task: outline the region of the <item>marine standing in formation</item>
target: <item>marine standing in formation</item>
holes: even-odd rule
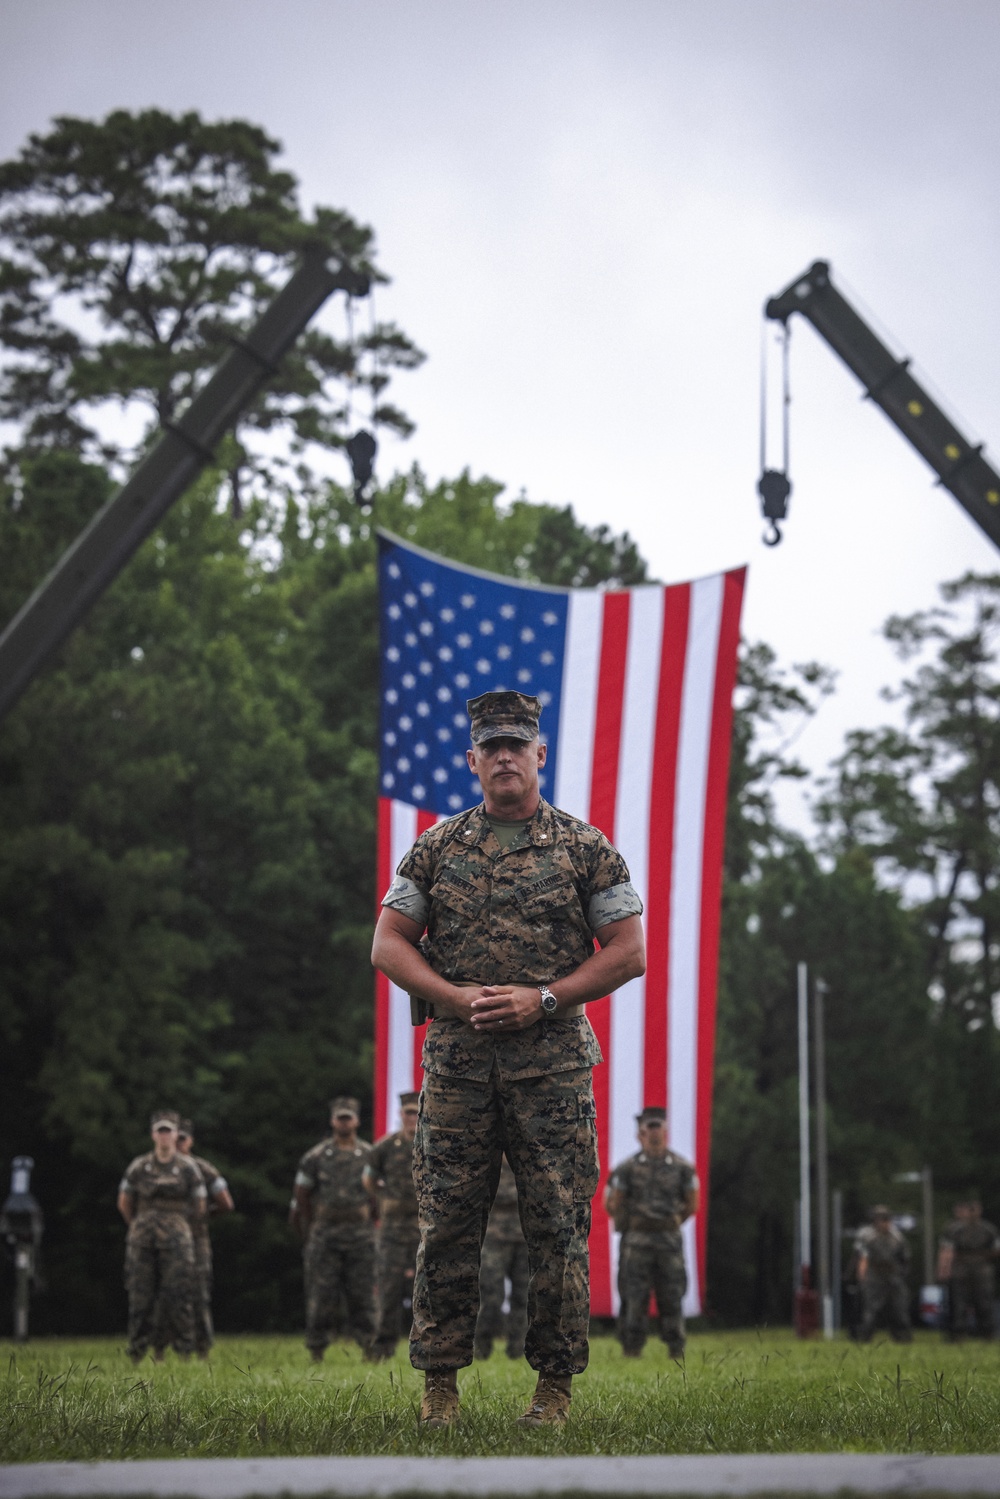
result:
[[[510,1298],[506,1324],[506,1351],[509,1358],[520,1359],[524,1354],[529,1276],[527,1243],[521,1226],[516,1183],[510,1165],[505,1156],[482,1247],[480,1271],[480,1305],[474,1340],[474,1357],[480,1361],[492,1356],[494,1339],[503,1331],[503,1311],[506,1283],[510,1282]]]
[[[370,1351],[374,1330],[372,1268],[374,1240],[370,1200],[362,1177],[371,1152],[371,1145],[358,1139],[359,1105],[355,1098],[337,1097],[331,1104],[332,1137],[319,1142],[300,1159],[294,1182],[293,1220],[304,1240],[304,1269],[306,1308],[306,1345],[315,1363],[321,1361],[335,1329],[341,1296],[346,1304],[349,1331],[366,1354]]]
[[[460,1415],[456,1371],[472,1362],[479,1299],[479,1255],[505,1152],[516,1178],[531,1268],[526,1357],[539,1376],[535,1393],[520,1421],[530,1425],[565,1421],[573,1379],[588,1363],[590,1213],[599,1173],[592,1068],[602,1057],[582,1007],[645,971],[641,905],[622,858],[599,831],[542,801],[538,782],[547,751],[539,739],[540,699],[499,690],[469,701],[472,743],[466,757],[483,790],[484,803],[424,832],[403,859],[383,903],[373,946],[373,963],[400,987],[431,1007],[434,1017],[424,1042],[422,1110],[414,1148],[414,1174],[421,1224],[409,1357],[426,1374],[421,1421],[447,1426]]]
[[[624,1356],[639,1357],[647,1337],[650,1294],[656,1294],[659,1334],[673,1358],[683,1358],[686,1338],[681,1304],[688,1285],[680,1226],[699,1209],[699,1181],[692,1164],[666,1147],[666,1109],[650,1106],[637,1116],[640,1151],[614,1169],[606,1188],[605,1207],[621,1234],[618,1279],[620,1306],[618,1330]]]
[[[181,1355],[188,1356],[196,1346],[195,1320],[198,1286],[191,1220],[205,1213],[206,1189],[196,1164],[178,1152],[178,1114],[162,1110],[152,1115],[151,1128],[154,1150],[131,1161],[119,1185],[117,1207],[127,1226],[125,1277],[128,1296],[128,1355],[138,1364],[155,1338],[157,1315],[163,1318],[162,1338]]]
[[[946,1227],[940,1241],[938,1264],[938,1280],[949,1284],[950,1314],[948,1335],[953,1339],[961,1338],[969,1328],[970,1313],[975,1336],[991,1339],[994,1331],[995,1260],[1000,1252],[1000,1236],[995,1226],[982,1218],[981,1202],[974,1199],[954,1205],[954,1218]]]
[[[419,1108],[419,1093],[405,1092],[399,1096],[402,1127],[378,1141],[372,1149],[363,1173],[364,1183],[377,1207],[378,1221],[375,1264],[377,1292],[377,1317],[372,1355],[377,1361],[394,1355],[399,1336],[408,1334],[412,1317],[413,1282],[419,1235],[416,1195],[412,1175],[412,1158]]]
[[[892,1223],[889,1208],[880,1205],[871,1210],[872,1224],[860,1230],[855,1242],[857,1276],[862,1292],[863,1312],[858,1336],[860,1341],[870,1341],[879,1318],[884,1314],[893,1341],[910,1342],[912,1338],[909,1310],[909,1293],[906,1276],[909,1264],[909,1248],[902,1234]]]
[[[192,1220],[192,1228],[199,1293],[196,1315],[196,1350],[201,1357],[206,1357],[215,1339],[211,1305],[213,1277],[213,1263],[209,1224],[210,1217],[234,1211],[234,1203],[226,1180],[214,1165],[206,1159],[195,1155],[193,1126],[190,1120],[181,1118],[178,1136],[178,1149],[183,1156],[194,1161],[200,1172],[207,1191],[207,1212],[196,1215]]]

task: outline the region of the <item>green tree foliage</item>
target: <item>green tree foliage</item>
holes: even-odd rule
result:
[[[992,1123],[1000,1106],[1000,1042],[995,1021],[1000,985],[1000,576],[969,574],[940,588],[944,606],[887,621],[885,633],[911,668],[900,686],[886,695],[902,707],[903,725],[851,733],[819,807],[828,847],[837,857],[857,851],[876,862],[882,883],[900,892],[920,930],[923,950],[922,984],[933,1000],[934,1040],[927,1057],[931,1115],[937,1126],[927,1141],[928,1156],[942,1184],[962,1193],[972,1188],[995,1196],[1000,1190]]]
[[[317,242],[378,281],[372,233],[341,210],[321,207],[307,220],[298,205],[296,179],[274,164],[280,146],[258,127],[241,120],[206,122],[195,112],[174,116],[152,108],[135,114],[119,109],[100,122],[61,116],[46,135],[32,135],[19,157],[0,165],[0,345],[8,354],[0,374],[0,417],[17,423],[28,445],[83,447],[93,456],[121,453],[105,419],[110,408],[137,409],[160,421],[171,420],[274,294],[305,245]],[[313,443],[335,448],[344,442],[348,392],[368,387],[375,421],[406,434],[412,424],[385,396],[392,369],[415,367],[423,357],[407,337],[392,324],[380,324],[357,336],[335,337],[314,326],[303,335],[240,425],[244,440],[252,432],[285,433],[298,451]],[[236,491],[250,452],[243,444],[233,449],[232,478]]]
[[[370,1098],[372,1059],[370,939],[374,907],[377,681],[375,540],[371,525],[336,485],[311,493],[309,505],[254,506],[240,535],[219,505],[215,474],[180,501],[0,729],[0,1044],[9,1068],[0,1097],[0,1152],[31,1151],[49,1221],[46,1250],[52,1293],[39,1307],[40,1326],[66,1330],[120,1325],[120,1227],[113,1209],[114,1185],[129,1156],[143,1149],[148,1111],[167,1102],[195,1116],[207,1152],[218,1157],[233,1184],[239,1212],[219,1224],[219,1323],[237,1327],[293,1327],[300,1314],[301,1276],[284,1215],[295,1158],[323,1132],[327,1099],[340,1090]],[[528,579],[548,524],[562,528],[567,566],[574,553],[603,581],[617,581],[628,539],[566,527],[565,513],[519,500],[505,506],[500,485],[468,476],[430,487],[416,471],[391,483],[375,500],[376,520],[424,545]],[[108,476],[62,449],[21,457],[17,484],[0,492],[1,606],[8,616],[106,495]]]
[[[856,850],[823,864],[803,840],[780,827],[772,789],[779,778],[802,774],[788,753],[802,725],[833,684],[828,672],[813,664],[782,672],[768,646],[742,649],[735,721],[725,873],[711,1185],[709,1283],[712,1312],[733,1323],[788,1321],[792,1272],[793,1206],[798,1193],[798,1136],[796,966],[802,960],[831,986],[826,1018],[831,1183],[845,1191],[849,1219],[858,1224],[870,1202],[889,1193],[893,1172],[922,1164],[915,1154],[926,1122],[927,1002],[918,936],[896,893],[879,887],[870,858]]]

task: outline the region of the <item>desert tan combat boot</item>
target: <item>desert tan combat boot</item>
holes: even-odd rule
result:
[[[571,1399],[571,1386],[572,1376],[551,1376],[539,1375],[535,1392],[527,1409],[518,1419],[518,1425],[532,1427],[550,1424],[564,1424],[568,1417]]]
[[[457,1387],[457,1370],[425,1370],[425,1387],[420,1410],[420,1423],[431,1428],[442,1428],[455,1424],[460,1418],[459,1397]]]

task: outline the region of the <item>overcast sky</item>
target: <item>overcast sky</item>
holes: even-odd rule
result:
[[[835,279],[873,313],[996,461],[1000,455],[997,66],[1000,61],[1000,4],[986,0],[362,0],[0,0],[0,156],[9,157],[59,112],[99,118],[114,107],[196,109],[208,118],[248,117],[281,139],[306,201],[341,206],[376,229],[380,262],[394,279],[377,301],[430,355],[422,371],[396,381],[395,396],[419,423],[413,440],[382,444],[381,476],[417,460],[433,479],[469,469],[634,534],[655,576],[670,581],[749,562],[745,633],[771,642],[786,661],[819,658],[840,670],[839,691],[800,740],[800,754],[817,768],[836,752],[846,728],[886,717],[876,693],[898,670],[877,632],[886,615],[932,605],[940,580],[995,566],[995,551],[877,409],[860,403],[857,382],[803,322],[793,326],[792,509],[782,546],[763,549],[756,501],[760,306],[818,257],[832,261]]]

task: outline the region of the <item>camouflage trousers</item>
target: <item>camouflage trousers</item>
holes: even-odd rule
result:
[[[208,1354],[214,1342],[214,1328],[211,1309],[212,1279],[213,1271],[211,1242],[207,1234],[194,1227],[192,1231],[194,1245],[195,1267],[198,1289],[195,1305],[195,1349],[200,1356]],[[168,1312],[162,1291],[157,1298],[154,1320],[153,1345],[157,1351],[162,1351],[170,1341]]]
[[[993,1338],[994,1269],[991,1264],[955,1264],[950,1281],[951,1323],[951,1336],[961,1337],[971,1330],[978,1337]]]
[[[884,1318],[894,1341],[909,1342],[912,1336],[909,1314],[909,1293],[906,1283],[901,1275],[879,1275],[869,1271],[862,1285],[863,1313],[858,1336],[860,1341],[868,1341],[872,1337],[877,1323]]]
[[[460,1368],[472,1362],[479,1303],[480,1254],[505,1152],[515,1176],[529,1260],[528,1325],[524,1351],[532,1368],[553,1377],[581,1373],[589,1359],[589,1236],[592,1198],[598,1179],[596,1119],[590,1067],[503,1083],[495,1068],[488,1082],[426,1074],[412,1161],[420,1225],[410,1350],[411,1363],[419,1369]]]
[[[413,1284],[419,1231],[416,1219],[383,1219],[377,1234],[376,1251],[377,1320],[375,1332],[374,1351],[381,1356],[393,1353],[400,1336],[408,1335],[412,1319]]]
[[[526,1335],[529,1274],[527,1245],[523,1237],[512,1239],[495,1237],[488,1231],[482,1250],[480,1269],[480,1303],[474,1342],[476,1358],[489,1356],[494,1339],[506,1330],[506,1352],[511,1359],[523,1357]],[[507,1280],[511,1285],[509,1309],[504,1330],[503,1307]]]
[[[315,1220],[311,1226],[304,1250],[304,1270],[306,1313],[306,1347],[320,1354],[338,1332],[342,1304],[346,1311],[347,1330],[365,1352],[370,1348],[374,1330],[374,1252],[373,1231],[370,1224],[331,1225]]]
[[[649,1328],[649,1303],[651,1293],[655,1295],[657,1306],[657,1332],[675,1357],[684,1353],[685,1329],[681,1308],[687,1280],[681,1236],[675,1232],[626,1231],[621,1239],[618,1275],[620,1306],[618,1333],[624,1351],[632,1355],[642,1351]]]
[[[196,1306],[200,1298],[192,1232],[187,1219],[179,1213],[161,1214],[143,1214],[131,1223],[126,1241],[125,1282],[128,1299],[128,1353],[134,1358],[142,1357],[152,1343],[161,1348],[171,1344],[179,1354],[189,1354],[194,1350],[196,1341]]]

